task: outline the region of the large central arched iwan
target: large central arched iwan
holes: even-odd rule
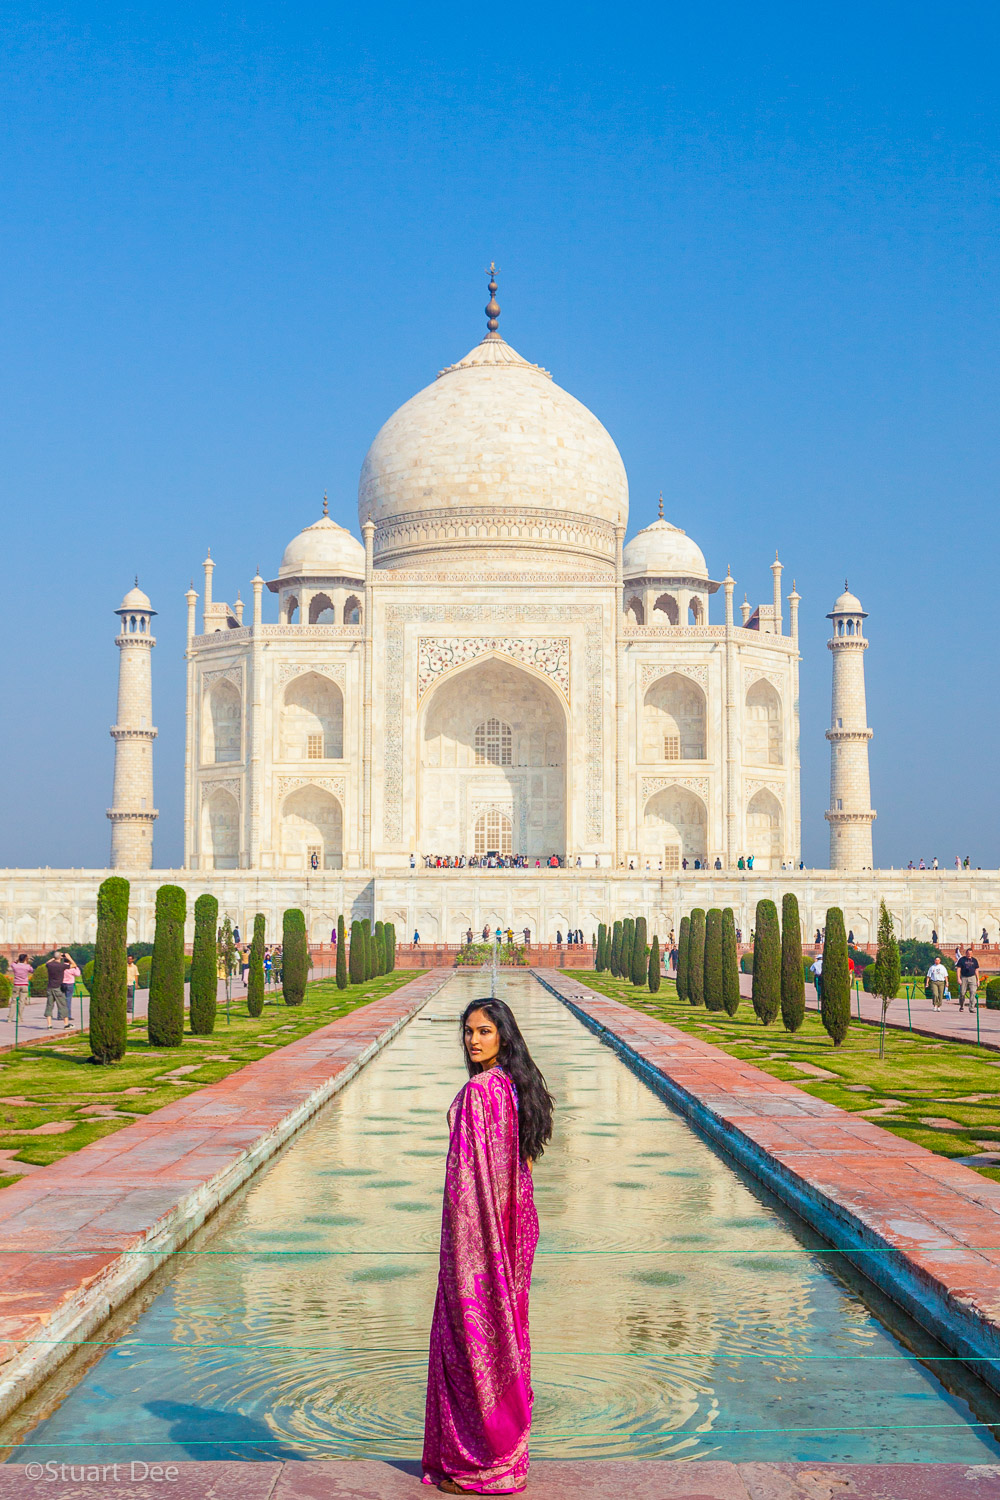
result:
[[[455,673],[435,687],[425,702],[419,725],[420,782],[418,816],[418,842],[421,854],[466,855],[514,852],[535,859],[566,852],[566,716],[558,693],[541,678],[499,658],[490,658]]]

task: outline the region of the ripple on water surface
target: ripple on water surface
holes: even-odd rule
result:
[[[501,981],[560,1106],[555,1137],[535,1172],[542,1231],[531,1300],[536,1402],[531,1452],[537,1457],[716,1457],[788,1460],[997,1462],[1000,1449],[960,1395],[950,1393],[869,1310],[833,1258],[812,1256],[819,1241],[728,1166],[530,976],[504,975]],[[34,1411],[52,1410],[29,1434],[20,1459],[85,1451],[91,1462],[131,1456],[159,1459],[283,1456],[420,1456],[428,1328],[435,1294],[447,1108],[466,1076],[444,1025],[410,1025],[356,1077],[197,1243],[196,1248],[233,1253],[179,1256],[161,1291],[53,1411],[52,1392],[39,1395]],[[482,980],[459,975],[428,1007],[430,1017],[455,1018]],[[900,1320],[897,1331],[932,1356],[931,1342]],[[985,1417],[998,1418],[988,1396],[970,1388]]]

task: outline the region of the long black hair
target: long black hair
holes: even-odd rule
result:
[[[554,1100],[547,1088],[544,1077],[531,1057],[512,1010],[504,1001],[495,997],[471,1001],[464,1010],[460,1024],[463,1052],[470,1077],[481,1071],[481,1065],[472,1061],[464,1042],[465,1026],[471,1014],[478,1011],[483,1012],[496,1027],[500,1038],[500,1047],[497,1061],[514,1083],[518,1102],[519,1152],[522,1161],[538,1160],[552,1135]]]

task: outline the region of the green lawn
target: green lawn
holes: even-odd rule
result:
[[[843,1045],[836,1050],[815,1013],[808,1013],[800,1032],[788,1034],[779,1020],[766,1029],[756,1018],[749,999],[742,999],[735,1018],[679,1002],[673,981],[665,979],[657,995],[611,976],[573,969],[562,971],[571,979],[699,1037],[735,1057],[753,1062],[757,1067],[847,1111],[863,1114],[884,1128],[952,1159],[1000,1149],[1000,1110],[998,1096],[1000,1061],[995,1053],[981,1051],[971,1044],[928,1038],[887,1028],[884,1060],[879,1060],[877,1027],[853,1024]],[[1000,1168],[978,1167],[981,1174],[1000,1181]]]
[[[270,992],[261,1017],[249,1017],[244,997],[232,1002],[228,1024],[224,1005],[219,1008],[215,1031],[211,1037],[195,1037],[186,1031],[182,1045],[175,1048],[150,1048],[144,1018],[130,1025],[126,1054],[120,1062],[102,1067],[89,1062],[90,1048],[85,1034],[54,1045],[26,1045],[0,1056],[0,1150],[15,1150],[16,1160],[39,1165],[49,1164],[163,1106],[220,1079],[373,1000],[378,999],[418,976],[422,970],[402,970],[338,992],[334,976],[309,984],[301,1007],[285,1006],[280,991]],[[17,1178],[0,1175],[0,1188]]]

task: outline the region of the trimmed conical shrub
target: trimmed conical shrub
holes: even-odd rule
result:
[[[385,973],[394,973],[396,966],[396,937],[394,923],[384,923],[384,929]]]
[[[607,927],[605,923],[600,923],[598,929],[597,949],[595,957],[595,970],[603,973],[606,967],[605,956],[605,945],[607,933]]]
[[[677,968],[675,983],[678,998],[683,1001],[688,998],[687,982],[690,941],[690,916],[683,916],[681,920],[679,930]]]
[[[194,935],[190,984],[189,1013],[191,1030],[194,1035],[211,1035],[214,1029],[216,1016],[218,977],[217,933],[218,919],[218,900],[207,892],[196,899],[194,909]]]
[[[848,1032],[850,1021],[850,980],[846,934],[843,913],[838,907],[827,910],[826,917],[821,986],[821,1020],[835,1046],[840,1046]]]
[[[740,999],[738,954],[734,913],[732,908],[725,908],[722,913],[722,990],[723,1008],[729,1016],[734,1016],[738,1010]]]
[[[336,983],[338,989],[342,990],[346,988],[349,982],[348,975],[345,920],[342,914],[338,917],[337,930]]]
[[[769,1025],[776,1019],[781,1007],[781,939],[777,909],[774,901],[763,899],[757,902],[755,920],[752,1001],[754,1010],[762,1024]]]
[[[633,945],[634,941],[635,927],[634,919],[628,917],[623,919],[622,946],[620,965],[622,978],[630,981],[631,973]]]
[[[800,917],[797,896],[793,893],[786,893],[782,900],[781,963],[781,1014],[784,1027],[790,1033],[798,1032],[805,1018],[805,989],[802,953]]]
[[[722,955],[722,909],[714,908],[708,911],[706,918],[704,960],[704,999],[707,1010],[719,1012],[723,1010]]]
[[[654,934],[650,945],[647,974],[647,980],[649,991],[654,994],[660,989],[661,977],[661,958],[658,937]]]
[[[127,1034],[127,924],[130,886],[126,879],[112,876],[101,883],[97,895],[97,926],[89,1024],[89,1040],[94,1060],[102,1064],[118,1060],[125,1054]]]
[[[692,910],[689,938],[687,981],[687,998],[690,1005],[699,1005],[704,1003],[704,966],[706,915],[704,909],[696,908]]]
[[[250,949],[247,986],[247,1009],[251,1017],[259,1017],[262,1013],[265,996],[264,950],[265,946],[265,916],[259,913],[254,916],[253,936]]]
[[[613,977],[621,977],[621,957],[623,930],[623,925],[621,921],[615,921],[613,925],[609,968]]]
[[[384,941],[384,925],[383,921],[376,921],[374,933],[375,943],[375,976],[382,976],[386,971]]]
[[[648,963],[647,926],[645,918],[640,917],[636,919],[633,942],[630,979],[634,986],[646,986],[648,975]]]
[[[360,921],[354,920],[351,925],[351,935],[349,957],[349,975],[351,984],[356,985],[364,982],[367,959],[366,954],[366,945],[363,927]]]
[[[283,968],[282,980],[283,998],[288,1006],[298,1006],[303,1002],[308,973],[308,953],[304,912],[295,908],[284,911],[282,932]]]
[[[148,1002],[147,1026],[149,1043],[155,1047],[176,1047],[182,1044],[184,1028],[184,927],[186,915],[186,894],[180,886],[166,884],[157,889],[155,907],[155,929]]]
[[[372,978],[374,974],[374,936],[372,932],[370,919],[366,918],[361,920],[364,942],[364,980],[366,981]]]

